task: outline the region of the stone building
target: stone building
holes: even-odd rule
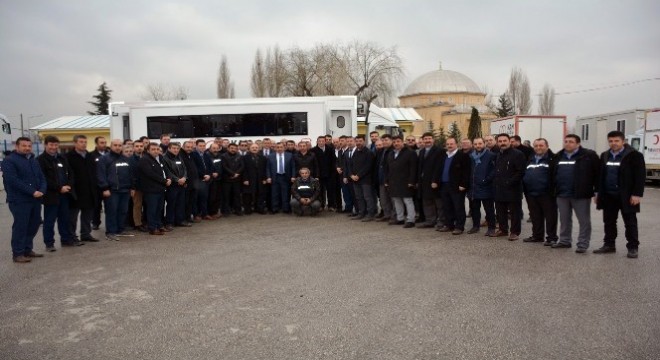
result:
[[[444,70],[440,64],[439,69],[423,74],[411,82],[399,98],[401,107],[413,107],[425,121],[415,123],[412,135],[418,136],[432,129],[436,130],[443,127],[447,132],[455,121],[462,134],[466,137],[473,106],[479,111],[482,122],[482,134],[489,134],[489,121],[498,117],[485,106],[486,95],[472,79],[461,73],[449,70]]]

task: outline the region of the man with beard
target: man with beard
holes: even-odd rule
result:
[[[197,167],[194,161],[193,154],[195,146],[193,141],[190,140],[183,143],[183,151],[180,156],[186,168],[187,178],[187,185],[185,195],[185,222],[189,222],[194,221],[199,222],[200,220],[193,219],[194,214],[193,213],[195,203],[197,199],[197,192],[201,181],[198,174]]]
[[[253,144],[248,147],[249,152],[243,157],[244,169],[242,179],[242,196],[244,212],[248,215],[255,211],[261,214],[266,214],[265,205],[266,207],[266,195],[265,191],[267,159],[260,153],[258,144]]]
[[[97,187],[96,189],[97,195],[93,198],[97,200],[94,207],[92,222],[92,230],[98,230],[100,226],[101,222],[101,210],[103,206],[103,197],[101,189]],[[99,137],[94,138],[95,144],[95,150],[90,153],[90,155],[94,162],[98,163],[101,157],[102,157],[108,153],[107,146],[107,140],[103,137]],[[95,170],[97,168],[95,165]],[[96,177],[96,174],[93,176]]]
[[[87,151],[87,138],[83,135],[76,135],[73,137],[74,149],[65,155],[71,168],[76,185],[75,189],[76,197],[71,199],[70,208],[70,226],[72,234],[75,236],[77,228],[78,216],[80,216],[80,241],[96,242],[100,241],[91,235],[92,223],[98,194],[96,174],[96,161]]]
[[[100,158],[97,164],[97,180],[104,199],[104,203],[106,219],[106,240],[119,241],[119,236],[134,236],[124,232],[129,200],[131,193],[134,189],[133,182],[133,176],[128,159],[122,153],[122,141],[118,139],[112,139],[110,147],[110,152],[106,155]]]
[[[388,155],[385,167],[385,186],[388,190],[395,208],[396,215],[396,219],[390,220],[389,224],[404,224],[404,228],[413,228],[415,225],[415,209],[413,199],[417,182],[417,155],[415,151],[405,147],[403,140],[400,136],[394,136],[392,143],[392,150]]]
[[[220,148],[218,144],[214,142],[204,154],[205,162],[209,165],[211,173],[211,178],[209,182],[208,211],[208,216],[214,219],[221,217],[220,209],[222,197],[221,195],[222,187],[221,181],[222,167],[222,155],[220,152]]]
[[[244,164],[242,159],[238,152],[237,144],[229,144],[227,153],[222,155],[222,176],[223,184],[222,193],[223,197],[222,202],[222,213],[228,215],[233,211],[234,215],[242,216],[243,214],[241,207],[241,179],[244,169]]]
[[[335,199],[336,184],[331,181],[331,174],[336,171],[335,168],[335,153],[332,145],[326,143],[326,139],[324,135],[317,138],[317,145],[312,150],[316,158],[318,166],[318,177],[321,188],[320,193],[321,208],[324,208],[327,204],[329,211],[334,211],[337,207]]]
[[[433,133],[427,132],[422,135],[422,138],[424,147],[420,150],[418,162],[418,194],[421,200],[425,221],[418,226],[422,228],[432,228],[436,227],[441,228],[443,223],[442,203],[439,189],[431,187],[440,163],[442,152],[434,143]]]
[[[171,184],[165,194],[166,205],[165,218],[165,229],[171,231],[174,226],[183,226],[188,227],[192,225],[185,220],[185,196],[187,181],[187,174],[186,167],[180,156],[180,147],[179,143],[170,143],[167,152],[162,158],[167,180],[171,180]]]

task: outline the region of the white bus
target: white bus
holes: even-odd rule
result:
[[[172,141],[181,141],[200,138],[208,141],[218,137],[235,142],[242,140],[256,140],[268,137],[278,140],[282,138],[297,141],[308,138],[314,141],[318,136],[329,134],[334,137],[357,135],[357,99],[354,95],[325,97],[256,98],[138,102],[113,102],[109,104],[111,138],[136,139],[144,135],[156,140],[163,134],[171,134]]]

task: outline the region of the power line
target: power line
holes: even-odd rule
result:
[[[621,87],[629,86],[641,83],[647,82],[656,81],[660,80],[660,76],[655,78],[650,78],[639,80],[625,82],[612,85],[596,87],[578,90],[561,92],[555,92],[555,95],[566,95],[580,93],[590,92],[603,90]]]

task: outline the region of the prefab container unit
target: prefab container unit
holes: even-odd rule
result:
[[[622,131],[626,136],[626,138],[644,130],[644,126],[646,114],[646,110],[642,109],[631,110],[581,117],[577,117],[575,125],[575,133],[581,137],[581,146],[594,150],[599,154],[608,149],[607,133],[615,130]]]
[[[545,138],[548,142],[550,149],[555,152],[560,150],[563,146],[563,139],[566,134],[566,116],[552,116],[516,115],[508,117],[491,120],[490,127],[491,134],[495,136],[503,133],[510,136],[517,135],[521,137],[523,141],[528,140],[531,142],[538,138]]]
[[[660,181],[660,108],[649,110],[646,113],[646,117],[644,123],[644,135],[639,137],[643,142],[640,147],[640,151],[644,152],[647,179],[656,182]]]
[[[328,134],[337,137],[342,135],[353,136],[357,135],[357,98],[353,96],[333,96],[329,97],[306,97],[196,100],[140,102],[133,103],[115,102],[109,104],[111,138],[135,139],[145,135],[157,141],[161,134],[171,134],[173,142],[200,138],[208,141],[218,137],[225,138],[233,142],[241,140],[256,140],[269,137],[275,140],[282,138],[298,141]]]

